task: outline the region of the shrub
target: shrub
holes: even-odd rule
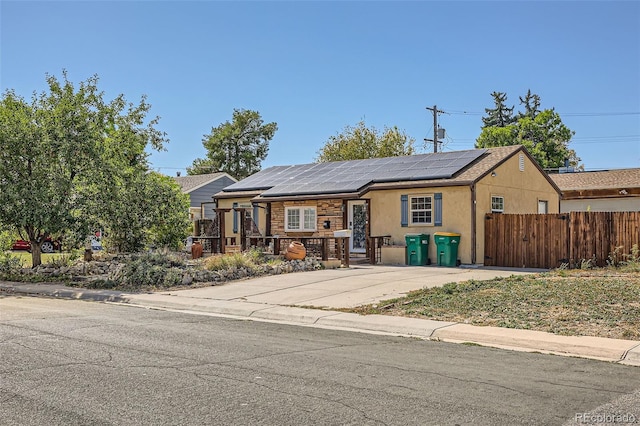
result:
[[[47,263],[47,265],[57,268],[64,267],[68,267],[72,266],[75,261],[80,258],[80,251],[75,249],[68,253],[61,253],[61,254],[51,258]]]
[[[165,249],[139,254],[132,255],[132,260],[139,260],[140,262],[147,263],[151,265],[171,267],[181,267],[185,266],[186,257],[179,253],[169,251]]]
[[[204,263],[204,268],[208,270],[217,271],[235,268],[247,267],[252,269],[256,266],[252,258],[241,253],[234,253],[230,254],[226,254],[213,256],[206,259]]]
[[[23,266],[22,260],[20,257],[14,256],[10,253],[2,251],[0,251],[0,273],[5,274],[11,274],[18,273]]]
[[[126,262],[118,274],[117,279],[119,286],[131,288],[139,288],[146,287],[161,288],[173,286],[181,284],[183,275],[183,271],[177,267],[185,265],[184,259],[178,255],[162,251],[158,251],[132,256],[129,262]]]
[[[631,253],[624,255],[626,260],[621,264],[623,264],[622,269],[626,272],[640,272],[640,248],[638,244],[634,244],[631,249]]]

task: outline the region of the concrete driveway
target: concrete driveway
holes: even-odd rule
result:
[[[187,298],[259,303],[275,305],[335,308],[346,308],[375,303],[384,300],[403,296],[411,291],[438,286],[451,282],[456,282],[474,279],[483,280],[499,277],[527,274],[534,271],[492,269],[486,268],[452,268],[438,267],[357,265],[347,269],[329,269],[309,272],[267,276],[232,282],[223,285],[185,290],[161,292],[164,294]]]

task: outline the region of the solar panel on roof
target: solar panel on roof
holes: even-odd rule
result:
[[[470,150],[464,151],[424,154],[409,156],[309,164],[290,166],[274,166],[257,173],[226,188],[225,192],[256,190],[265,190],[261,196],[306,195],[327,193],[354,192],[373,182],[393,182],[407,180],[425,180],[450,178],[486,152],[486,150]]]

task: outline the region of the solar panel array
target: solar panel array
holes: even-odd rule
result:
[[[287,166],[274,166],[261,171],[224,189],[225,192],[264,190],[262,197],[274,196],[329,194],[336,193],[355,192],[372,183],[450,178],[486,152],[486,150],[469,150],[396,157],[392,157]]]

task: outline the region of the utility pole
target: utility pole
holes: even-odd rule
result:
[[[424,140],[428,142],[433,142],[434,148],[434,153],[438,153],[438,133],[437,114],[440,113],[444,113],[444,111],[442,111],[438,110],[436,105],[432,106],[434,107],[426,107],[426,109],[432,111],[433,115],[433,131],[434,135],[432,140],[428,139]]]

